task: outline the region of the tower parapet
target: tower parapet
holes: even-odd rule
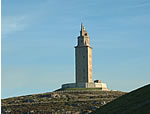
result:
[[[81,26],[80,36],[78,36],[78,45],[76,46],[90,46],[89,41],[89,36],[84,26],[83,25],[82,23]]]

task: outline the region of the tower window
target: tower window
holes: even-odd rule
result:
[[[86,36],[87,36],[87,33],[83,34]]]

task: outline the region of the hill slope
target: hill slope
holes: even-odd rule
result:
[[[92,114],[150,114],[150,84],[148,85],[133,91],[125,95],[124,95],[105,105],[93,112]]]
[[[88,89],[87,90],[79,89],[73,89],[71,90],[62,90],[40,94],[30,95],[17,97],[5,99],[2,99],[2,114],[5,114],[6,112],[17,113],[22,113],[26,112],[31,113],[55,113],[53,112],[62,113],[79,113],[90,112],[111,101],[119,97],[124,94],[125,94],[125,92],[113,91],[104,91]]]

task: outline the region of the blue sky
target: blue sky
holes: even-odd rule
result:
[[[107,83],[108,87],[113,90],[130,91],[149,83],[150,81],[150,24],[150,0],[127,0],[123,1],[119,0],[12,0],[2,0],[2,98],[38,93],[42,93],[55,90],[55,89],[60,88],[61,84],[75,81],[75,60],[74,47],[77,42],[77,37],[79,34],[81,21],[83,23],[90,36],[90,43],[93,48],[93,79],[99,79],[103,82]]]

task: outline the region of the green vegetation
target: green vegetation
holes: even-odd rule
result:
[[[10,98],[6,99],[2,99],[2,114],[5,114],[6,112],[15,113],[55,113],[53,112],[62,113],[83,113],[87,113],[91,112],[96,109],[113,100],[125,94],[125,92],[115,91],[101,91],[93,89],[85,89],[81,88],[77,89],[70,89],[72,88],[65,90],[58,90],[54,92],[50,92],[46,93],[38,94],[23,96]]]
[[[103,106],[92,113],[93,114],[150,114],[150,84],[148,85],[133,91],[127,94],[122,96],[115,100]]]

